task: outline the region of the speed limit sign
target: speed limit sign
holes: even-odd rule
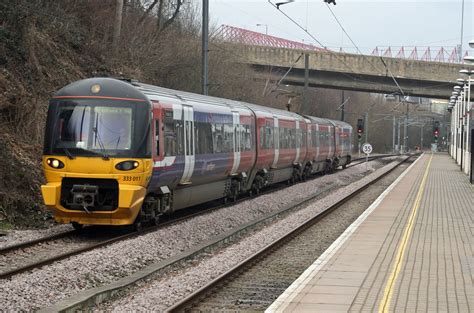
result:
[[[371,154],[373,150],[372,146],[368,143],[364,143],[366,144],[363,144],[362,148],[362,152],[366,154]]]

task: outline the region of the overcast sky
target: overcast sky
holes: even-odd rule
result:
[[[461,31],[461,14],[462,0],[400,0],[396,1],[382,0],[336,0],[337,6],[330,5],[335,14],[353,40],[364,53],[370,53],[377,46],[444,46],[451,49],[460,43]],[[265,33],[265,26],[257,27],[257,23],[268,25],[268,34],[297,41],[316,44],[313,39],[301,30],[282,14],[269,4],[267,0],[210,0],[210,9],[211,23],[215,26],[226,24]],[[315,37],[326,46],[337,50],[341,45],[347,52],[353,52],[353,46],[340,28],[323,0],[296,0],[279,8],[304,27]],[[464,50],[468,49],[468,42],[474,39],[473,7],[473,0],[464,0],[464,35],[463,46]],[[284,0],[272,0],[273,3]],[[474,54],[471,48],[470,55]]]

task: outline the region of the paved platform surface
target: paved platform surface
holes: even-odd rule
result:
[[[407,169],[325,253],[316,261],[268,308],[267,312],[469,312],[474,312],[474,188],[453,160],[446,154],[425,154]]]

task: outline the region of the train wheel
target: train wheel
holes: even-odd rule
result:
[[[132,229],[133,231],[140,232],[143,228],[143,223],[142,214],[143,214],[140,210],[140,212],[137,216],[133,224],[132,225]]]
[[[76,231],[81,231],[83,228],[83,224],[82,224],[75,222],[71,222],[71,224]]]
[[[158,216],[155,216],[151,218],[150,219],[150,224],[153,226],[155,226],[159,224],[160,219],[160,215],[156,215]]]
[[[257,183],[254,183],[253,182],[251,191],[253,195],[258,196],[259,194],[259,188]]]

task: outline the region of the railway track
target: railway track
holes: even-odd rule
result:
[[[10,245],[0,248],[0,256],[8,253],[9,252],[17,250],[25,249],[32,246],[45,243],[51,241],[64,238],[73,235],[77,233],[77,231],[73,230],[69,230],[71,231],[67,231],[58,233],[51,235],[38,238],[33,240],[21,242],[16,244]]]
[[[359,194],[385,177],[413,156],[408,156],[393,168],[339,201],[303,224],[282,236],[276,241],[270,244],[203,287],[167,310],[169,312],[224,310],[238,311],[243,310],[256,310],[260,311],[267,307],[269,299],[282,293],[293,280],[307,266],[307,262],[302,266],[298,264],[299,256],[288,262],[283,261],[292,255],[303,254],[312,250],[311,242],[315,242],[314,226],[325,217]],[[292,246],[288,249],[286,256],[278,253],[294,240],[298,241],[301,246]],[[282,277],[291,276],[286,283]],[[269,266],[272,261],[278,266]]]
[[[128,232],[117,235],[115,230],[110,232],[111,228],[105,228],[110,231],[104,233],[104,228],[97,227],[87,227],[81,232],[72,230],[5,247],[0,249],[0,279],[6,279],[12,276],[25,272],[83,253],[123,240],[143,235],[184,220],[219,209],[227,205],[218,202],[211,205],[207,204],[180,211],[175,215],[156,226],[148,227],[140,231]],[[286,184],[278,184],[272,187],[264,189],[260,195],[276,192],[285,188]],[[391,155],[372,156],[369,160],[373,160],[393,156]],[[248,196],[231,203],[233,204],[247,200]],[[320,193],[328,191],[333,187],[331,186]],[[93,228],[92,232],[87,228]],[[356,159],[353,161],[358,161],[361,159]]]
[[[105,233],[103,232],[99,234],[97,230],[86,230],[85,228],[84,232],[71,231],[61,233],[6,247],[0,250],[0,279],[6,279],[14,275],[35,269],[67,258],[82,253],[98,248],[129,237],[137,234],[131,234],[117,235],[116,232]]]
[[[396,156],[400,156],[396,154],[384,154],[382,155],[378,155],[370,156],[368,157],[368,161],[371,161],[384,158]],[[367,161],[366,157],[359,157],[361,158],[356,158],[351,161],[351,164],[347,165],[347,167],[350,167],[358,165],[363,163]]]

